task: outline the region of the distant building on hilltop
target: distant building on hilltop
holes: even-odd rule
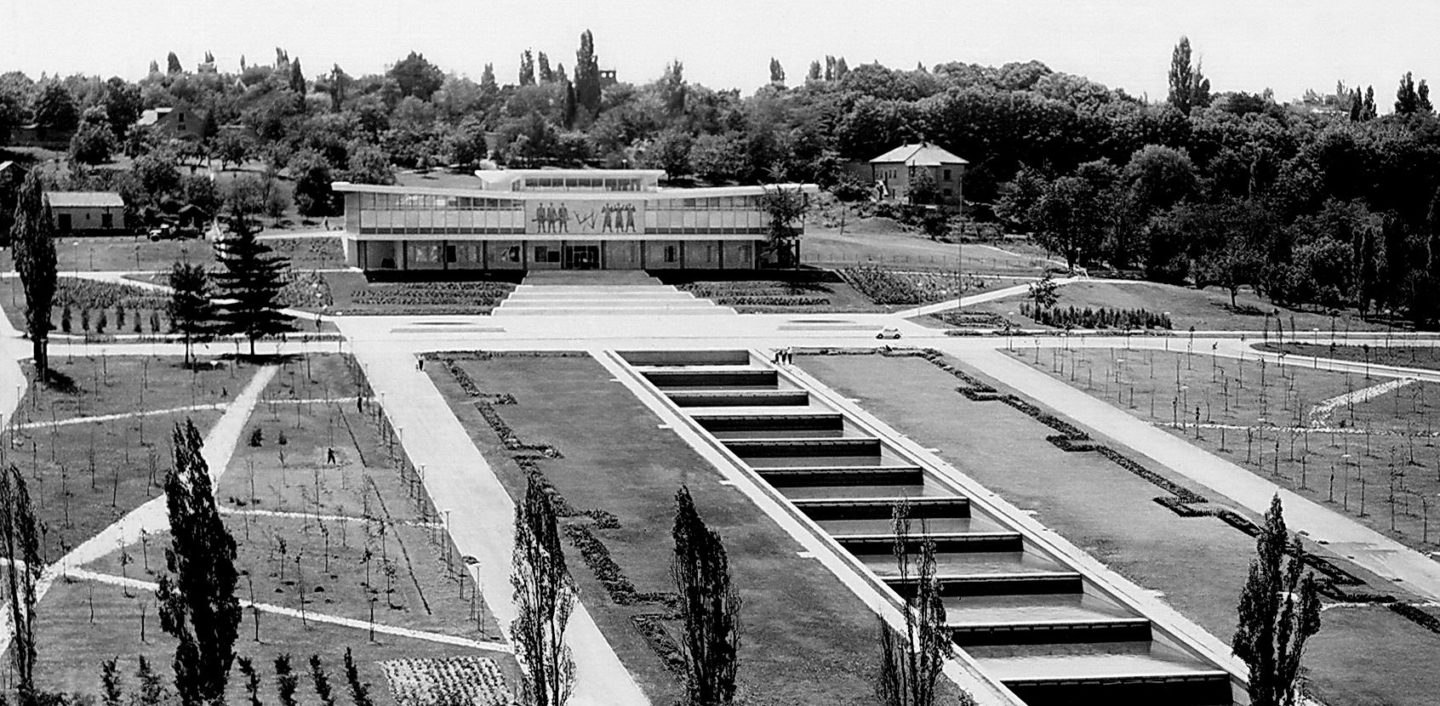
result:
[[[150,129],[158,135],[168,138],[199,141],[204,137],[204,115],[200,112],[184,106],[162,107],[145,110],[135,125]]]
[[[101,235],[126,233],[125,205],[122,197],[116,192],[77,192],[47,192],[56,230],[62,235],[91,233]]]
[[[869,161],[871,183],[882,191],[881,197],[889,200],[902,201],[909,199],[912,187],[922,174],[927,174],[934,183],[938,204],[957,207],[961,206],[963,174],[968,161],[932,144],[923,142],[903,145]]]

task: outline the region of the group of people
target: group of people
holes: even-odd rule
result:
[[[793,364],[793,347],[777,348],[772,358],[772,363],[779,365],[784,364]]]

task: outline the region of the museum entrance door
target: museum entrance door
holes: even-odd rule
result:
[[[587,244],[585,245],[565,245],[563,249],[563,265],[564,269],[581,270],[599,269],[600,263],[599,244]]]

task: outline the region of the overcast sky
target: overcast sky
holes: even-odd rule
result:
[[[1163,101],[1169,55],[1180,34],[1188,35],[1216,91],[1274,89],[1280,101],[1298,97],[1307,87],[1329,92],[1338,80],[1376,87],[1377,103],[1385,108],[1403,71],[1440,79],[1440,2],[1421,0],[731,0],[208,0],[0,0],[0,71],[142,77],[152,59],[164,66],[166,53],[174,50],[189,70],[210,50],[225,70],[236,70],[241,54],[252,62],[271,63],[276,45],[286,48],[311,77],[338,62],[352,76],[380,71],[414,48],[444,69],[478,78],[484,63],[493,61],[500,83],[515,82],[519,52],[530,46],[571,68],[580,31],[592,29],[601,67],[617,69],[621,80],[639,83],[658,77],[669,60],[681,59],[687,79],[717,88],[740,88],[747,93],[767,81],[769,57],[778,57],[793,84],[802,80],[811,60],[833,53],[853,66],[874,60],[905,69],[953,60],[989,64],[1038,59],[1051,67]]]

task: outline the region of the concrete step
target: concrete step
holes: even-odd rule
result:
[[[948,627],[955,642],[963,646],[1122,642],[1150,642],[1151,626],[1149,621],[1128,611],[1105,599],[1078,594],[1046,594],[1005,596],[951,597],[943,599]]]
[[[726,307],[622,307],[610,306],[601,308],[497,308],[491,312],[490,316],[602,316],[606,315],[629,316],[707,315],[732,315],[736,313],[733,309]]]
[[[948,532],[931,531],[922,534],[912,523],[912,533],[907,542],[912,552],[919,552],[921,544],[927,541],[933,543],[936,553],[997,552],[1018,552],[1023,550],[1023,540],[1019,532],[1005,531]],[[837,542],[848,551],[856,556],[880,554],[891,555],[896,544],[895,535],[887,533],[850,534],[833,535]]]
[[[801,457],[805,458],[822,457],[873,457],[881,455],[881,443],[877,437],[842,437],[836,438],[793,439],[760,439],[728,440],[724,444],[742,458],[780,458]]]
[[[719,407],[736,405],[753,406],[803,406],[809,404],[809,394],[801,390],[765,390],[757,391],[710,392],[706,391],[677,391],[666,394],[678,405],[684,407]]]
[[[833,465],[810,467],[755,467],[756,472],[769,483],[778,488],[788,488],[818,486],[871,485],[906,485],[920,483],[923,479],[923,471],[919,466],[907,465],[890,465],[846,466]]]
[[[705,371],[683,370],[661,370],[647,371],[642,373],[649,381],[659,387],[691,387],[767,386],[773,389],[778,383],[778,373],[772,369],[757,369],[735,368],[734,369]]]
[[[1231,703],[1231,686],[1228,674],[1153,641],[991,646],[969,646],[966,650],[991,675],[1007,685],[1030,706],[1088,703],[1128,705],[1163,704],[1181,706],[1210,706]]]
[[[508,299],[495,309],[543,309],[547,308],[564,309],[622,309],[645,308],[678,309],[712,308],[717,306],[709,300],[695,300],[691,299],[673,300],[643,299],[617,300],[595,298],[597,299],[537,300],[524,300]]]
[[[831,520],[878,520],[888,522],[892,516],[894,505],[903,500],[909,503],[909,517],[913,520],[933,518],[968,517],[970,513],[970,504],[967,497],[877,497],[871,498],[823,499],[799,499],[791,501],[795,506],[816,521]]]
[[[632,366],[660,367],[679,366],[748,366],[750,362],[750,353],[746,350],[657,350],[653,351],[622,351],[617,354]]]
[[[695,418],[698,423],[713,434],[729,432],[800,431],[838,431],[844,428],[842,414],[830,412],[808,414],[780,413],[768,415],[718,415]]]

